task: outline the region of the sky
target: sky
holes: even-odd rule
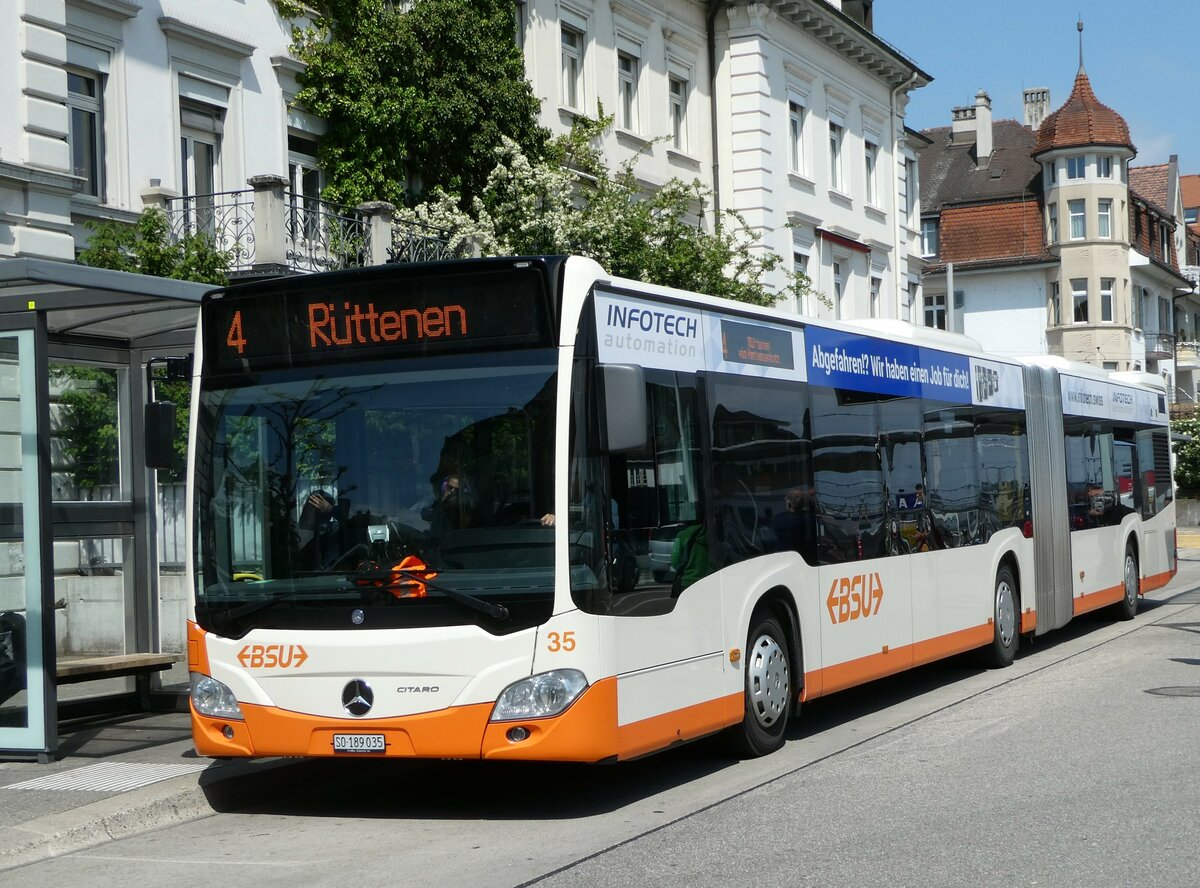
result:
[[[1078,18],[1083,18],[1083,64],[1098,100],[1117,111],[1127,121],[1137,153],[1133,165],[1161,164],[1177,153],[1182,174],[1200,172],[1200,71],[1193,61],[1200,50],[1200,0],[891,0],[875,0],[874,32],[934,78],[932,83],[911,93],[905,125],[917,130],[950,124],[952,107],[972,104],[979,88],[989,92],[994,119],[1023,119],[1023,92],[1025,88],[1049,87],[1051,110],[1060,107],[1069,96],[1079,66]]]

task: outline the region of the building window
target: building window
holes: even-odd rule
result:
[[[1047,188],[1051,187],[1055,184],[1056,178],[1056,161],[1051,161],[1044,166],[1045,182]]]
[[[864,143],[864,160],[865,194],[866,203],[875,207],[879,204],[877,182],[877,166],[879,151],[878,144],[867,139]]]
[[[97,73],[67,69],[67,106],[69,111],[68,138],[72,163],[72,174],[84,180],[83,193],[100,198],[104,198],[103,168],[104,162],[102,104],[102,76]]]
[[[1079,156],[1077,157],[1069,157],[1066,159],[1067,167],[1067,178],[1071,180],[1085,178],[1086,160],[1086,156]]]
[[[1050,284],[1050,296],[1048,312],[1049,313],[1048,326],[1054,327],[1061,325],[1061,302],[1060,285],[1056,280]]]
[[[1107,371],[1111,371],[1116,372],[1119,368],[1119,364],[1115,361],[1102,361],[1102,368]]]
[[[1101,178],[1112,178],[1112,157],[1107,155],[1102,155],[1098,157],[1098,176]]]
[[[905,224],[911,226],[918,206],[918,183],[916,161],[910,158],[902,158],[898,166],[900,206],[904,215]]]
[[[1098,202],[1098,237],[1107,239],[1112,237],[1112,199],[1100,199]]]
[[[844,288],[843,265],[841,261],[834,261],[832,265],[833,273],[834,305],[834,310],[835,318],[839,320],[843,318],[843,304]]]
[[[1170,318],[1171,320],[1170,302],[1166,299],[1158,299],[1158,319],[1159,325],[1158,329],[1160,333],[1167,333],[1171,332]]]
[[[1058,243],[1059,239],[1057,204],[1052,203],[1048,207],[1048,218],[1049,222],[1048,231],[1048,242],[1052,244]]]
[[[289,233],[294,240],[319,241],[321,220],[320,211],[320,197],[324,184],[323,172],[319,166],[317,141],[309,135],[289,133],[287,139],[288,148],[289,190],[288,196]]]
[[[639,58],[630,52],[620,51],[618,55],[618,76],[619,126],[634,133],[638,130],[637,99],[637,92],[640,64]]]
[[[1163,262],[1170,263],[1170,255],[1171,230],[1169,225],[1164,222],[1159,224],[1160,246],[1160,257]]]
[[[943,330],[947,329],[946,294],[942,293],[931,294],[926,293],[924,300],[924,306],[925,326]]]
[[[1102,278],[1100,290],[1101,304],[1101,321],[1109,323],[1113,322],[1113,287],[1115,282],[1113,278]]]
[[[939,239],[938,220],[934,219],[927,219],[922,221],[921,232],[921,255],[924,257],[933,257],[938,255],[939,247]]]
[[[807,282],[808,279],[808,268],[809,258],[808,254],[794,250],[793,255],[793,274],[798,278],[802,275]],[[807,314],[807,298],[805,294],[802,294],[797,297],[797,310],[799,314]]]
[[[869,317],[874,318],[880,317],[880,296],[882,284],[881,278],[872,276],[870,282],[870,294]]]
[[[1073,323],[1088,323],[1088,283],[1086,279],[1071,279],[1073,307]]]
[[[1194,207],[1189,208],[1185,208],[1185,224],[1192,225],[1200,221],[1200,208]]]
[[[1068,201],[1068,205],[1070,218],[1070,229],[1071,239],[1077,240],[1086,238],[1086,228],[1085,201],[1081,199]]]
[[[805,159],[805,130],[807,110],[804,104],[796,100],[789,100],[789,168],[793,173],[807,174],[807,165]]]
[[[687,128],[687,113],[689,83],[686,78],[673,72],[669,77],[669,107],[671,126],[672,146],[681,151],[688,151]]]
[[[829,124],[829,152],[830,174],[830,185],[834,190],[843,191],[841,160],[842,147],[844,138],[844,127],[831,120]]]
[[[583,100],[583,63],[585,40],[585,35],[582,30],[564,22],[561,26],[562,101],[565,106],[572,109],[581,109]]]
[[[204,233],[215,237],[216,227],[214,195],[221,190],[220,173],[221,139],[223,132],[223,109],[199,102],[180,98],[180,133],[181,191],[184,198],[183,204],[186,212],[185,225],[191,233]]]

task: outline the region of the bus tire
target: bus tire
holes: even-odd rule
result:
[[[1116,614],[1119,620],[1127,621],[1135,618],[1138,609],[1139,573],[1139,565],[1135,547],[1131,544],[1127,544],[1124,559],[1123,584],[1124,592],[1122,600],[1115,607]]]
[[[791,666],[787,636],[777,618],[769,613],[756,613],[751,621],[745,656],[744,683],[744,714],[742,722],[732,728],[729,735],[734,751],[744,757],[760,757],[782,748],[792,701]]]
[[[984,658],[987,665],[994,668],[1008,667],[1013,662],[1019,642],[1019,618],[1017,585],[1013,573],[1008,565],[1001,565],[997,572],[995,584],[993,614],[993,639],[990,645],[984,649]]]

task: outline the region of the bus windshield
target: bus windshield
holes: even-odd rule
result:
[[[547,349],[511,353],[344,364],[315,375],[288,370],[260,374],[235,386],[211,380],[202,385],[196,428],[197,621],[206,629],[237,638],[254,628],[373,628],[474,623],[497,634],[528,627],[550,616],[553,590],[553,532],[549,518],[553,497],[555,355]]]

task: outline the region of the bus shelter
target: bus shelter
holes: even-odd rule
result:
[[[183,458],[187,437],[177,438],[178,464],[161,472],[146,468],[144,426],[145,403],[168,393],[180,402],[179,435],[186,425],[186,382],[156,384],[151,377],[163,359],[191,353],[199,299],[210,286],[37,259],[0,260],[0,757],[52,758],[56,753],[59,718],[131,703],[148,706],[151,692],[185,689],[183,547]]]

